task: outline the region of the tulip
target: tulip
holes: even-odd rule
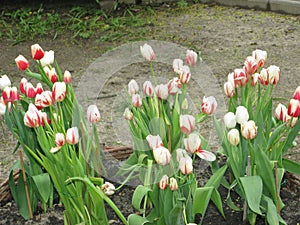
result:
[[[43,67],[44,67],[48,65],[50,65],[54,63],[54,51],[52,50],[48,51],[45,51],[44,54],[44,56],[41,60],[40,58],[40,62],[42,66]]]
[[[57,147],[60,147],[64,145],[66,141],[65,138],[64,134],[62,133],[56,133],[55,138],[55,142]]]
[[[160,84],[156,86],[155,89],[156,94],[158,98],[162,100],[166,100],[168,97],[168,85]]]
[[[296,99],[291,99],[289,105],[288,104],[288,108],[287,112],[289,116],[294,117],[298,117],[300,114],[300,101]]]
[[[187,50],[186,55],[186,63],[191,66],[192,66],[196,65],[197,61],[197,53],[192,50]]]
[[[20,87],[19,85],[21,93],[24,94],[26,93],[26,85],[28,82],[26,78],[22,78],[20,82]]]
[[[252,57],[256,60],[258,67],[262,68],[265,65],[267,57],[267,52],[262,50],[256,49],[256,50],[252,52]]]
[[[6,102],[10,102],[14,103],[14,101],[20,100],[20,97],[16,87],[12,87],[6,86],[8,87],[5,87],[2,93],[3,102],[6,104]]]
[[[176,77],[174,78],[168,82],[168,93],[171,95],[176,95],[179,91],[180,93],[180,87],[181,89],[182,85],[179,79],[179,78]]]
[[[101,188],[105,195],[110,196],[114,194],[115,192],[115,187],[112,183],[108,182],[105,182],[101,187]]]
[[[176,150],[176,156],[177,162],[179,162],[181,158],[188,157],[189,156],[186,150],[179,148]]]
[[[233,84],[229,81],[228,81],[224,83],[224,91],[227,97],[231,98],[232,97],[235,95],[235,88],[234,84]]]
[[[295,91],[293,97],[293,99],[299,100],[300,102],[300,86],[298,86]]]
[[[287,115],[286,120],[286,125],[292,127],[293,127],[297,124],[298,120],[298,117],[291,117]]]
[[[175,73],[180,74],[182,73],[183,61],[180,59],[174,59],[173,64],[173,69]]]
[[[133,114],[129,108],[126,108],[123,115],[126,120],[132,120],[133,118]]]
[[[217,102],[215,98],[216,97],[211,96],[210,95],[207,99],[204,95],[203,100],[201,106],[202,112],[206,114],[209,114],[210,115],[214,113],[217,107]]]
[[[186,97],[182,102],[182,105],[181,106],[183,110],[187,110],[188,108],[188,101]]]
[[[282,120],[280,121],[286,122],[286,117],[288,116],[287,111],[287,110],[286,106],[280,103],[279,103],[275,110],[275,115],[278,120]]]
[[[147,141],[150,148],[151,149],[153,150],[157,148],[162,147],[164,146],[161,138],[159,135],[153,135],[149,134],[146,138]]]
[[[37,94],[35,98],[35,106],[41,109],[42,108],[47,107],[53,104],[54,101],[52,96],[52,92],[50,91],[45,91],[40,94]]]
[[[191,77],[191,75],[190,68],[187,66],[183,66],[182,69],[180,76],[180,78],[179,78],[181,83],[185,84],[188,83]]]
[[[20,68],[18,69],[23,71],[25,70],[29,67],[29,63],[28,61],[24,56],[20,55],[16,58],[15,57],[15,61],[17,65],[17,67]]]
[[[46,112],[44,112],[38,111],[40,112],[41,120],[41,125],[44,126],[45,126],[45,122],[48,124],[52,123],[51,122],[51,121],[48,116]]]
[[[168,176],[167,175],[163,175],[163,176],[160,180],[158,184],[159,188],[162,190],[166,189],[168,186]]]
[[[258,66],[258,65],[254,57],[252,56],[248,56],[245,61],[244,64],[244,69],[248,75],[251,75],[257,72]]]
[[[182,173],[186,175],[192,173],[193,171],[193,162],[191,157],[190,156],[186,156],[186,157],[180,159],[179,164],[179,169]]]
[[[43,58],[44,56],[44,51],[40,46],[39,44],[33,44],[35,45],[31,45],[31,54],[33,59],[35,60],[39,60]]]
[[[72,144],[70,145],[77,144],[79,141],[79,137],[78,128],[76,127],[71,127],[73,128],[69,128],[67,131],[66,135],[66,139],[67,143]]]
[[[96,105],[90,105],[87,110],[87,116],[90,123],[96,123],[100,121],[100,113]]]
[[[268,70],[264,68],[260,71],[260,73],[258,77],[259,80],[262,85],[268,85],[269,83],[269,77]]]
[[[36,88],[36,93],[39,94],[41,94],[43,92],[43,88],[41,83],[37,83],[36,87],[35,90]]]
[[[26,96],[29,98],[35,98],[37,93],[36,92],[36,88],[32,85],[33,84],[28,82],[26,85],[25,92]]]
[[[256,137],[257,133],[257,128],[254,121],[252,120],[245,122],[241,124],[241,130],[242,136],[248,140],[250,140]]]
[[[189,134],[188,138],[186,138],[184,139],[184,143],[185,149],[189,152],[193,154],[196,151],[201,149],[202,143],[200,138],[199,135],[195,134],[196,133],[193,133]]]
[[[234,113],[233,112],[229,112],[225,114],[224,118],[224,122],[225,126],[229,129],[234,128],[236,125],[236,117]]]
[[[42,121],[42,117],[40,111],[31,103],[30,103],[27,111],[24,116],[24,124],[29,127],[33,128],[34,127],[39,127],[41,125]]]
[[[6,104],[5,106],[4,102],[1,101],[0,104],[0,115],[4,115],[6,111]]]
[[[71,83],[72,79],[72,77],[71,73],[67,70],[66,69],[63,76],[63,80],[66,84]]]
[[[144,46],[140,46],[140,50],[142,55],[145,59],[149,61],[153,61],[155,59],[155,55],[153,50],[151,46],[147,44],[142,45]]]
[[[54,154],[55,153],[57,152],[62,148],[57,146],[55,147],[54,147],[50,149],[50,153]]]
[[[149,81],[145,81],[143,85],[143,90],[144,94],[148,97],[153,95],[154,91],[154,89],[151,82]]]
[[[164,165],[162,166],[169,164],[171,157],[172,157],[168,149],[162,146],[159,147],[154,149],[153,150],[153,154],[155,161],[160,165]]]
[[[204,150],[200,150],[202,149],[198,150],[195,153],[196,155],[202,159],[203,159],[207,161],[215,161],[216,159],[215,153],[214,155],[212,152],[211,152]]]
[[[243,106],[239,106],[236,108],[235,119],[236,117],[236,122],[240,124],[244,123],[244,122],[248,121],[249,117],[249,114],[247,108]]]
[[[181,132],[186,133],[184,134],[188,134],[192,132],[194,128],[195,124],[195,118],[191,115],[180,115],[180,128]]]
[[[268,70],[268,73],[269,77],[268,75],[269,83],[270,83],[274,85],[275,85],[279,82],[280,76],[280,68],[274,65],[270,65],[272,66],[269,66],[267,70]]]
[[[133,106],[138,107],[140,107],[142,104],[142,99],[140,95],[139,94],[136,94],[132,95],[132,102]]]
[[[54,67],[50,70],[47,70],[46,74],[49,79],[52,83],[54,83],[58,81],[58,76]]]
[[[66,84],[63,82],[55,82],[52,88],[52,96],[55,102],[59,102],[64,100],[66,96]]]
[[[234,72],[230,73],[227,75],[227,81],[232,83],[233,87],[234,85]]]
[[[1,75],[0,82],[0,89],[3,90],[4,90],[5,87],[10,86],[11,86],[11,82],[7,75],[3,75],[2,77]]]
[[[247,75],[246,71],[243,69],[235,69],[234,72],[234,83],[235,87],[241,87],[246,85],[249,79],[249,75]]]
[[[170,179],[170,183],[169,187],[170,185],[170,190],[173,191],[179,190],[178,189],[178,184],[176,179],[172,177]]]
[[[254,86],[257,84],[260,74],[258,73],[254,73],[252,76],[252,80],[251,85]]]
[[[130,96],[134,95],[134,94],[138,93],[139,89],[139,87],[136,81],[132,79],[128,84],[128,92]]]
[[[234,128],[235,129],[231,129],[228,133],[227,136],[229,143],[233,145],[234,146],[238,145],[240,141],[240,135],[238,130]]]

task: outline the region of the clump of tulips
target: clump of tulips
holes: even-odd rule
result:
[[[280,197],[280,185],[285,171],[287,171],[300,174],[300,165],[283,157],[289,148],[293,147],[293,142],[300,129],[300,124],[298,118],[300,114],[299,93],[300,88],[298,87],[288,105],[279,104],[273,112],[273,102],[272,91],[278,83],[280,79],[280,68],[274,65],[265,68],[267,60],[267,52],[262,50],[254,50],[251,56],[246,57],[243,68],[234,69],[234,72],[228,74],[228,80],[224,85],[225,94],[229,99],[229,104],[228,111],[224,116],[224,121],[225,129],[221,128],[217,120],[214,121],[218,131],[219,137],[222,141],[222,150],[219,152],[227,157],[227,164],[217,171],[225,172],[228,168],[231,174],[230,179],[222,181],[222,185],[228,189],[227,203],[233,210],[243,210],[243,223],[246,224],[247,218],[250,224],[255,224],[258,215],[266,218],[267,224],[286,224],[280,215],[280,211],[284,205]],[[243,203],[241,207],[234,205],[230,194],[234,190],[240,197]]]

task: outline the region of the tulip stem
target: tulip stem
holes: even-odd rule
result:
[[[171,136],[172,138],[171,133],[171,125],[168,125],[168,148],[170,153],[172,153],[172,150],[171,147],[172,149],[171,145],[172,147]]]
[[[247,213],[248,209],[247,200],[246,197],[244,201],[243,212],[243,225],[246,225],[247,221]],[[247,164],[246,175],[249,176],[250,176],[251,170],[250,158],[252,157],[248,156],[247,160]]]
[[[275,176],[276,191],[277,203],[277,213],[280,214],[280,196],[279,183],[278,170],[278,166],[277,162],[274,162]]]

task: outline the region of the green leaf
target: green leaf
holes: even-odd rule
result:
[[[149,222],[148,219],[145,218],[135,214],[130,214],[128,218],[128,224],[131,225],[143,225]]]
[[[266,150],[268,150],[273,147],[271,146],[277,143],[277,141],[274,141],[279,138],[280,138],[280,136],[285,128],[286,128],[286,124],[284,124],[286,123],[282,124],[275,129],[272,133],[272,134],[269,139],[268,142]]]
[[[196,123],[200,123],[204,121],[208,116],[208,115],[204,113],[201,113],[197,114],[195,119],[196,121]]]
[[[225,165],[224,166],[220,168],[213,174],[205,185],[205,187],[213,187],[217,189],[218,189],[219,186],[226,171],[228,167],[229,166]]]
[[[260,209],[260,204],[262,196],[263,186],[263,184],[261,178],[258,176],[250,176],[246,177],[243,177],[239,178],[243,187],[248,205],[251,210],[256,213],[262,215],[262,213]]]
[[[52,185],[49,174],[47,173],[43,173],[38,175],[32,176],[32,178],[36,186],[36,188],[39,194],[40,195],[43,202],[47,202],[50,196],[51,190],[50,186]]]
[[[276,207],[273,202],[270,198],[264,195],[263,194],[263,199],[267,204],[267,210],[266,215],[268,223],[272,225],[279,225],[279,223],[277,211]]]
[[[132,205],[133,207],[141,212],[144,210],[141,208],[141,204],[143,200],[148,194],[152,192],[153,191],[149,188],[141,185],[139,185],[134,192],[132,199]]]
[[[205,214],[211,197],[212,193],[214,189],[213,187],[203,187],[201,188],[197,188],[194,193],[193,210],[193,214],[194,216],[199,213],[202,215],[202,221],[203,219]]]
[[[225,216],[222,205],[222,200],[220,195],[216,188],[214,188],[212,194],[211,199],[214,203],[217,208],[222,216],[223,216],[224,219],[225,217]]]
[[[181,206],[177,204],[171,211],[169,215],[168,213],[168,219],[169,217],[168,223],[169,221],[168,225],[180,225],[184,224],[183,214],[183,210],[182,206]],[[166,214],[165,216],[167,216]]]
[[[284,169],[285,169],[290,172],[294,174],[300,175],[300,164],[296,162],[292,161],[288,159],[283,158],[282,161],[282,162]]]

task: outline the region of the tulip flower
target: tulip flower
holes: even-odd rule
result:
[[[277,119],[282,121],[285,122],[286,122],[286,117],[288,116],[287,111],[287,110],[286,106],[280,103],[279,103],[276,108],[275,111],[275,115]]]
[[[28,82],[26,85],[25,91],[25,95],[29,98],[35,98],[37,93],[36,92],[36,88],[31,84],[33,83]]]
[[[54,101],[52,96],[52,92],[50,91],[45,91],[40,94],[37,94],[35,98],[35,103],[34,103],[36,107],[41,109],[42,108],[47,107],[53,104]]]
[[[126,108],[123,115],[126,120],[132,120],[133,118],[133,114],[129,108]]]
[[[174,78],[168,82],[168,93],[171,95],[176,95],[179,91],[180,93],[180,87],[181,89],[182,85],[179,79],[179,78],[176,77]]]
[[[203,159],[207,161],[215,161],[216,159],[215,153],[214,155],[212,152],[211,152],[204,150],[200,150],[202,149],[198,150],[195,153],[196,155],[202,159]]]
[[[110,196],[114,194],[115,193],[115,189],[116,189],[114,185],[113,184],[109,182],[105,182],[101,187],[101,188],[105,195]]]
[[[233,83],[229,81],[228,81],[224,83],[224,91],[227,97],[231,98],[232,97],[235,95],[235,87]]]
[[[6,104],[7,102],[11,102],[14,103],[14,101],[20,100],[20,97],[16,87],[12,87],[6,86],[8,87],[5,87],[2,93],[3,102]]]
[[[235,87],[241,87],[246,85],[249,79],[249,75],[247,75],[246,71],[243,69],[235,69],[234,72],[234,81]]]
[[[51,122],[51,120],[49,118],[47,113],[45,112],[38,111],[40,112],[41,120],[41,125],[44,126],[45,126],[45,123],[50,124]]]
[[[62,133],[56,133],[55,138],[55,143],[57,147],[60,147],[64,145],[66,141],[65,138],[64,134]]]
[[[33,59],[35,60],[39,60],[43,58],[44,56],[44,51],[40,46],[39,44],[33,44],[35,45],[31,45],[31,54]]]
[[[234,128],[235,129],[231,129],[228,133],[227,136],[229,143],[233,145],[234,146],[238,145],[240,141],[240,135],[238,130]]]
[[[178,190],[178,185],[177,180],[173,177],[170,178],[170,182],[169,186],[171,191],[175,191]]]
[[[144,94],[148,97],[153,95],[154,91],[154,89],[151,82],[149,81],[145,81],[143,85],[143,90]]]
[[[43,88],[41,83],[37,83],[36,88],[35,89],[37,94],[41,94],[43,92]]]
[[[4,115],[6,111],[6,106],[4,102],[5,101],[0,101],[0,115]]]
[[[90,123],[96,123],[100,121],[100,113],[97,106],[95,105],[90,105],[87,110],[87,117]]]
[[[193,171],[193,162],[191,157],[190,156],[186,156],[186,157],[180,159],[179,164],[179,169],[182,173],[186,175],[192,173]]]
[[[19,85],[21,93],[24,94],[26,93],[26,85],[28,82],[26,78],[22,78],[20,82],[20,87]]]
[[[225,114],[224,118],[224,122],[225,126],[229,129],[234,128],[236,125],[236,117],[234,113],[233,112],[229,112]]]
[[[194,128],[195,124],[195,118],[191,115],[180,115],[180,128],[181,132],[186,133],[184,134],[188,134],[192,132]]]
[[[30,103],[27,111],[24,116],[24,124],[29,127],[33,128],[34,127],[38,127],[40,126],[42,122],[42,118],[41,113],[36,107],[36,106],[31,103]]]
[[[73,128],[69,128],[67,131],[66,135],[66,139],[67,143],[71,144],[72,145],[77,144],[79,141],[79,137],[78,128],[76,127],[71,127]]]
[[[240,124],[244,123],[244,122],[248,121],[249,117],[249,114],[247,108],[243,106],[239,106],[236,108],[236,112],[235,114],[236,118],[236,122]]]
[[[52,69],[48,70],[47,70],[46,74],[49,79],[52,83],[54,83],[58,81],[58,76],[54,67]]]
[[[71,83],[72,79],[72,77],[71,73],[67,70],[66,69],[63,76],[63,80],[66,84]]]
[[[262,50],[256,49],[256,50],[252,52],[252,57],[256,60],[258,67],[262,68],[265,64],[267,59],[267,52]]]
[[[298,117],[291,117],[287,115],[286,120],[286,125],[292,127],[293,127],[297,124],[298,120]]]
[[[164,166],[168,164],[169,164],[171,157],[172,157],[168,149],[162,146],[159,147],[154,149],[153,150],[153,155],[155,160],[159,165],[163,165]]]
[[[300,101],[296,99],[291,99],[289,105],[288,104],[288,109],[287,111],[288,115],[292,117],[296,117],[300,116]]]
[[[293,99],[299,100],[300,102],[300,86],[298,86],[295,91],[293,95]]]
[[[188,83],[191,77],[191,75],[190,68],[187,66],[183,66],[182,69],[181,73],[179,78],[181,83],[185,84]]]
[[[142,104],[142,99],[140,95],[139,94],[135,94],[133,95],[132,96],[132,103],[134,107],[140,107]]]
[[[7,75],[4,75],[0,77],[0,89],[3,90],[4,90],[5,87],[10,86],[11,86],[11,82]]]
[[[155,59],[155,55],[153,50],[151,46],[147,44],[142,45],[144,46],[140,46],[140,50],[142,55],[145,59],[149,61],[153,61]]]
[[[58,152],[61,148],[62,147],[57,146],[55,147],[54,147],[50,149],[50,153],[54,154],[54,153]]]
[[[159,188],[162,190],[166,189],[168,186],[168,176],[167,175],[163,175],[163,176],[160,180],[158,184]]]
[[[27,69],[29,67],[29,63],[27,59],[22,55],[19,55],[16,59],[15,57],[15,61],[17,65],[17,66],[19,69],[19,70],[23,71]]]
[[[55,102],[59,102],[64,100],[66,96],[66,84],[63,82],[55,82],[52,88],[52,96]]]
[[[183,65],[183,61],[180,59],[174,59],[173,64],[173,69],[175,73],[180,74],[181,74],[183,69],[182,70]]]
[[[44,56],[41,60],[40,58],[40,62],[42,66],[43,67],[44,67],[48,65],[50,65],[54,63],[54,51],[52,50],[48,51],[45,51],[44,54]]]
[[[184,143],[185,149],[189,152],[193,154],[196,151],[201,149],[202,143],[200,138],[198,134],[194,133],[190,133],[192,134],[189,134],[188,138],[186,138],[184,139]]]
[[[262,85],[268,85],[269,83],[269,77],[268,70],[264,68],[262,68],[258,77],[259,80]]]
[[[248,75],[251,75],[257,72],[258,66],[258,65],[254,57],[252,56],[248,56],[245,61],[244,64],[244,69]]]
[[[132,79],[128,84],[128,92],[130,96],[131,96],[138,93],[139,89],[139,87],[136,81]]]
[[[257,128],[254,121],[252,120],[248,121],[247,121],[241,124],[241,130],[242,136],[248,140],[251,140],[256,137],[257,133]]]
[[[267,68],[268,74],[269,83],[275,85],[279,82],[280,76],[280,68],[274,65],[272,65]]]
[[[189,156],[186,150],[179,148],[176,150],[176,157],[178,163],[182,157],[183,158]]]
[[[206,114],[209,114],[210,115],[214,113],[217,107],[217,102],[215,98],[216,97],[211,96],[210,95],[207,99],[204,95],[203,100],[201,106],[202,112]]]
[[[159,99],[166,100],[168,97],[168,86],[163,84],[160,84],[155,87],[156,94]]]
[[[192,50],[187,50],[186,55],[186,63],[191,66],[192,66],[196,65],[197,61],[197,53]]]
[[[161,138],[159,135],[153,135],[149,134],[146,138],[147,141],[150,148],[151,149],[153,150],[157,148],[162,147],[164,146]]]
[[[251,85],[254,86],[257,84],[260,74],[258,73],[254,73],[252,76],[252,80]]]

